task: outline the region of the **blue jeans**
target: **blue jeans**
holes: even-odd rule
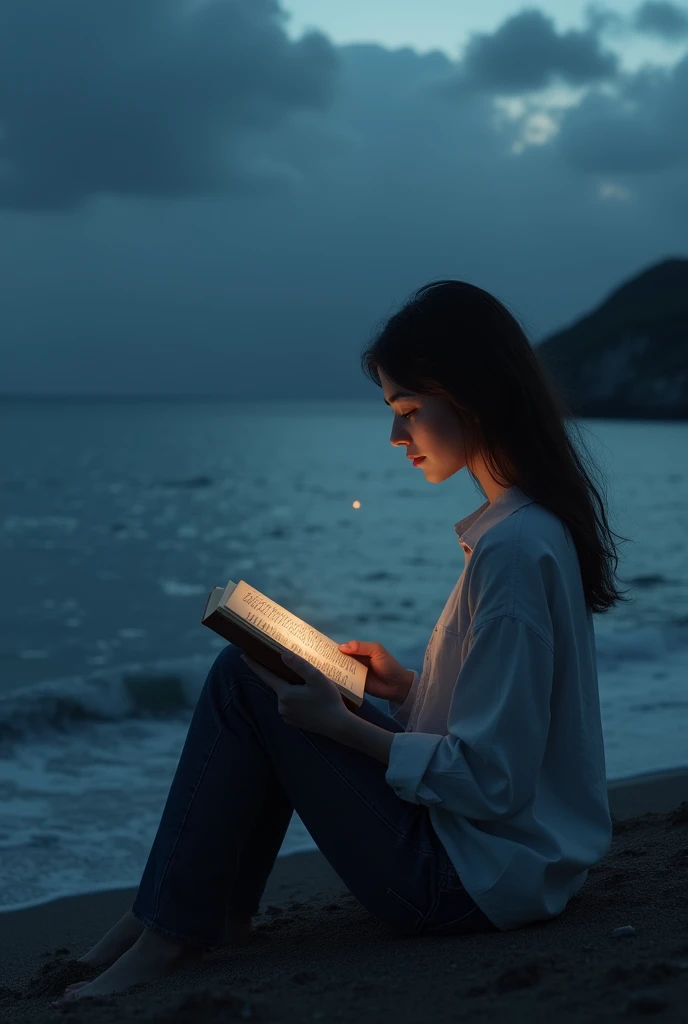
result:
[[[241,651],[230,643],[215,659],[201,692],[132,910],[139,921],[156,932],[208,949],[222,944],[227,914],[255,915],[294,810],[298,813],[318,847],[349,890],[369,912],[403,935],[442,935],[498,930],[470,898],[432,827],[427,808],[398,798],[384,777],[388,766],[369,755],[332,739],[285,723],[278,711],[276,694],[239,658]],[[354,713],[392,732],[404,731],[402,726],[367,700]]]

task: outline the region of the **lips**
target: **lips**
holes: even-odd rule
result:
[[[425,458],[425,456],[419,456],[412,459],[413,465],[416,466],[420,464]]]

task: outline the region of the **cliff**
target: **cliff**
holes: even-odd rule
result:
[[[688,419],[688,259],[670,258],[623,283],[595,309],[567,328],[544,339],[536,348],[576,415],[589,417],[651,419]]]

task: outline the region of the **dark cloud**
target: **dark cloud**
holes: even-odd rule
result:
[[[294,111],[321,108],[330,101],[337,64],[336,51],[323,35],[312,32],[293,42],[284,31],[285,14],[274,0],[0,0],[0,206],[24,209],[62,209],[77,206],[90,197],[109,193],[142,197],[185,197],[274,187],[290,169],[263,163],[252,149],[252,140],[278,125]]]
[[[645,174],[688,164],[688,121],[684,114],[688,101],[688,56],[669,69],[645,67],[635,73],[624,76],[613,96],[596,91],[590,92],[575,106],[568,109],[560,122],[560,132],[555,144],[565,161],[578,170],[589,172]]]
[[[244,398],[374,394],[360,373],[358,355],[371,330],[418,286],[435,278],[458,277],[486,287],[516,310],[535,340],[578,317],[629,275],[668,253],[682,252],[688,236],[685,139],[688,61],[614,76],[568,97],[569,108],[561,108],[562,95],[524,95],[516,102],[495,102],[496,89],[478,89],[458,100],[441,91],[462,67],[445,54],[360,45],[336,48],[336,88],[329,70],[317,78],[321,106],[275,104],[276,115],[249,153],[265,167],[296,169],[288,189],[248,195],[235,187],[208,200],[199,190],[183,202],[146,202],[137,191],[108,194],[66,216],[27,216],[24,211],[0,210],[0,345],[3,349],[3,392],[208,393]],[[156,32],[128,27],[125,53],[159,85],[160,55],[148,42]],[[250,116],[228,121],[246,177],[247,142],[258,136]],[[275,100],[275,68],[247,59],[252,76],[271,81],[267,95]],[[117,137],[146,151],[138,121],[135,135],[122,123]],[[64,45],[53,22],[45,21],[46,52]],[[88,145],[77,148],[71,128],[72,161],[90,160]],[[150,26],[158,4],[139,0]],[[144,71],[136,71],[137,92],[146,97]],[[164,53],[180,35],[168,27]],[[203,108],[192,83],[193,112]],[[187,90],[171,81],[173,96]],[[98,53],[92,75],[98,86]]]
[[[468,93],[478,90],[500,93],[518,94],[544,88],[557,80],[577,86],[612,78],[618,70],[618,58],[613,52],[602,50],[596,24],[583,30],[573,30],[557,33],[553,20],[538,9],[526,9],[509,18],[492,34],[474,33],[466,46],[454,86],[457,92]]]
[[[688,121],[684,112],[688,102],[688,57],[671,68],[646,66],[633,73],[622,72],[617,54],[602,50],[600,37],[603,32],[623,33],[629,29],[628,22],[604,6],[592,4],[586,8],[587,29],[557,33],[551,19],[536,9],[527,9],[504,21],[493,34],[474,34],[457,68],[440,88],[445,95],[471,97],[476,93],[516,95],[543,89],[557,79],[573,86],[590,86],[579,102],[552,117],[559,127],[548,146],[561,162],[583,173],[648,173],[682,166],[688,158]],[[679,28],[683,14],[675,5],[649,1],[636,11],[634,27]],[[538,105],[530,104],[531,113]]]
[[[587,3],[584,9],[584,18],[589,29],[595,34],[603,33],[617,36],[627,34],[627,20],[617,11],[599,2]]]
[[[688,36],[688,9],[665,0],[646,0],[634,13],[632,21],[633,26],[637,31],[647,34],[655,35],[671,41],[677,38]]]

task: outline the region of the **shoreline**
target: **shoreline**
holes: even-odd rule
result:
[[[683,800],[688,801],[688,764],[616,777],[608,780],[608,791],[611,815],[619,821],[649,813],[664,813],[678,807]],[[4,916],[40,908],[59,901],[89,897],[111,892],[135,891],[135,886],[130,884],[105,883],[96,887],[59,894],[35,901],[6,908],[0,907],[0,929]],[[314,854],[320,856],[317,846],[279,852],[277,864],[286,858]]]
[[[607,780],[610,809],[613,819],[625,820],[649,813],[661,814],[676,808],[684,801],[688,801],[688,763],[663,769],[631,774]]]
[[[433,938],[400,936],[366,912],[317,850],[279,855],[255,921],[256,939],[245,946],[215,950],[203,962],[137,991],[70,1005],[69,1016],[76,1021],[97,1024],[165,1022],[169,1024],[214,1024],[237,1017],[292,1022],[336,1019],[411,1024],[425,1018],[438,1022],[476,1019],[503,1024],[550,1024],[551,1019],[605,1021],[621,1015],[656,1013],[664,1023],[685,1024],[688,989],[688,766],[609,780],[609,794],[614,827],[613,847],[559,917],[507,932]],[[77,959],[130,907],[136,889],[124,888],[55,898],[36,906],[0,914],[0,1020],[22,1024],[41,1024],[59,1019],[64,1012],[48,1005],[68,983],[88,977]],[[613,930],[631,925],[631,932],[621,937]]]

